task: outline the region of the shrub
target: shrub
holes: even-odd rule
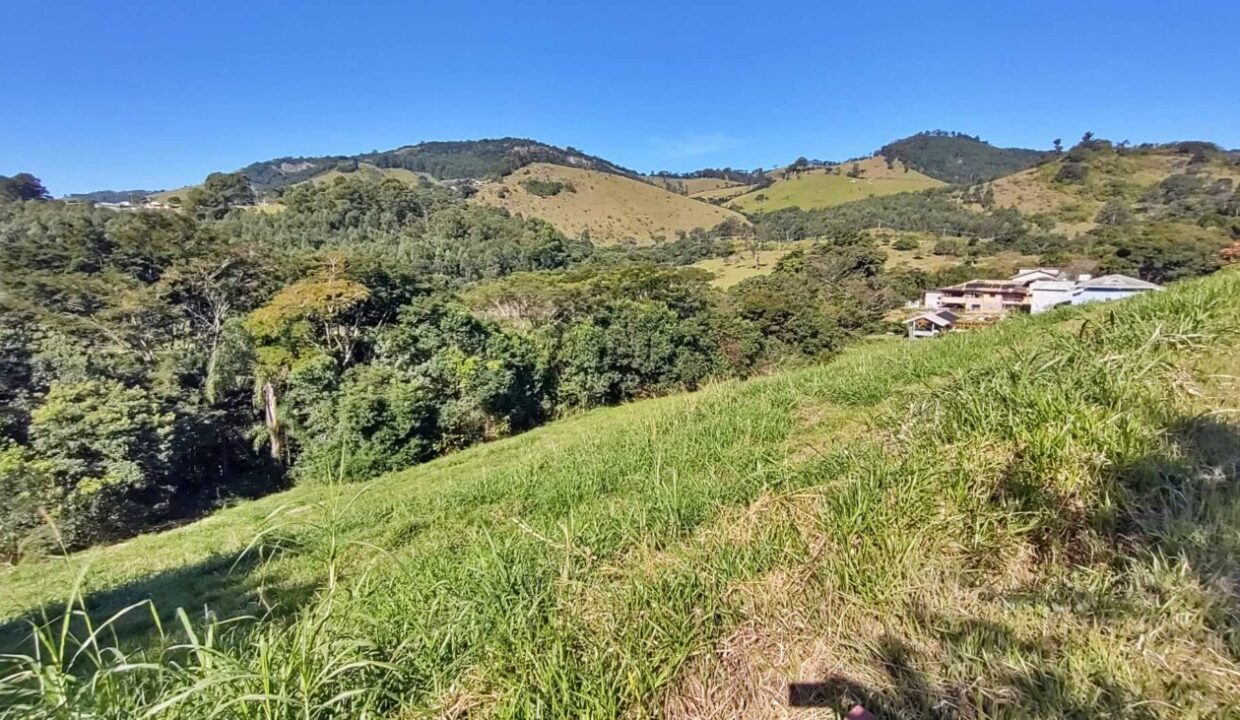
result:
[[[576,192],[575,187],[571,182],[561,181],[552,181],[536,179],[521,180],[521,185],[530,193],[540,197],[551,197],[559,194],[562,192]]]
[[[1055,176],[1056,181],[1064,183],[1079,183],[1084,181],[1088,175],[1088,166],[1082,163],[1069,161],[1063,164]]]
[[[920,245],[917,241],[912,238],[906,237],[901,237],[894,241],[891,246],[894,250],[903,251],[917,250]]]
[[[46,489],[41,499],[59,525],[68,546],[76,546],[121,535],[166,510],[166,504],[174,492],[172,468],[174,419],[146,389],[126,386],[115,380],[90,380],[74,383],[54,383],[40,406],[32,413],[31,432],[33,450],[53,469],[54,486]]]
[[[937,240],[932,250],[932,254],[940,256],[948,256],[946,255],[957,256],[963,254],[966,247],[964,243],[957,239],[944,239]]]

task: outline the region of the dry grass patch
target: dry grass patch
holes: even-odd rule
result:
[[[696,228],[711,228],[726,220],[747,221],[737,213],[674,193],[642,181],[607,173],[542,163],[536,163],[517,170],[498,182],[485,184],[470,201],[505,208],[516,215],[543,218],[570,237],[586,232],[594,242],[615,243],[630,241],[640,244],[651,244],[657,236],[672,240],[678,231],[689,231]],[[564,190],[545,197],[528,191],[530,181],[563,184]]]

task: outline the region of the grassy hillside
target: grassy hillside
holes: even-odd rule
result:
[[[1057,230],[1068,235],[1077,235],[1097,227],[1099,212],[1108,201],[1115,201],[1135,212],[1152,203],[1148,196],[1172,176],[1199,177],[1205,185],[1222,179],[1240,184],[1240,168],[1231,157],[1223,154],[1212,155],[1201,162],[1193,163],[1193,154],[1178,151],[1173,145],[1117,152],[1105,146],[1082,153],[1080,163],[1067,155],[989,183],[997,207],[1013,207],[1030,216],[1042,215],[1053,221]],[[1064,168],[1069,165],[1084,167],[1084,177],[1077,179],[1065,179]]]
[[[904,164],[924,174],[947,183],[973,183],[1007,175],[1026,169],[1046,158],[1048,153],[1041,151],[1017,148],[997,148],[977,138],[955,133],[922,133],[887,144],[878,152],[882,157]]]
[[[858,178],[848,177],[846,173],[852,168],[851,162],[838,167],[838,174],[833,174],[824,169],[816,169],[781,177],[768,187],[751,191],[728,202],[726,206],[748,213],[772,211],[788,207],[799,207],[805,209],[825,208],[864,198],[925,189],[938,186],[942,183],[915,171],[904,172],[899,165],[889,169],[882,158],[869,158],[856,163],[863,174]]]
[[[162,633],[189,646],[161,652],[149,609],[139,604],[113,626],[130,645],[128,659],[68,641],[0,680],[12,717],[53,717],[51,707],[105,717],[198,718],[228,703],[231,717],[304,718],[442,715],[480,717],[786,717],[790,683],[803,681],[810,700],[839,710],[858,700],[885,717],[1230,717],[1240,711],[1240,609],[1231,583],[1240,571],[1240,503],[1236,363],[1240,361],[1240,275],[1231,272],[1114,305],[1012,319],[989,330],[918,343],[894,342],[853,349],[829,364],[692,394],[597,411],[360,485],[313,484],[226,510],[192,525],[56,561],[2,571],[0,617],[16,618],[44,606],[51,619],[76,583],[95,622],[150,597],[165,616]],[[60,671],[115,667],[146,662],[81,683]],[[217,624],[237,613],[265,618]],[[112,630],[103,630],[97,644],[112,647]]]
[[[710,228],[727,219],[745,220],[734,212],[676,194],[641,181],[613,174],[540,163],[520,169],[500,181],[484,185],[473,199],[477,202],[506,208],[511,212],[545,219],[567,235],[574,236],[587,231],[595,242],[612,243],[630,240],[640,243],[650,243],[657,235],[672,240],[677,231],[687,231],[697,228]],[[549,189],[538,195],[538,186],[530,183],[547,183]]]
[[[289,157],[254,163],[242,169],[258,192],[283,187],[310,179],[343,164],[363,163],[387,169],[401,169],[416,173],[424,173],[437,179],[450,179],[500,177],[516,169],[535,162],[552,163],[632,176],[636,173],[599,158],[571,148],[562,148],[532,140],[515,138],[477,140],[424,142],[387,151],[376,151],[349,156]]]
[[[706,259],[693,263],[693,267],[701,268],[715,275],[712,284],[720,288],[728,288],[746,279],[771,273],[780,259],[795,249],[812,247],[814,241],[795,241],[784,243],[769,243],[755,254],[752,250],[740,249],[726,256]],[[867,233],[875,236],[880,248],[887,255],[886,266],[891,269],[910,268],[930,272],[944,269],[963,264],[967,259],[954,255],[933,253],[940,236],[929,233],[883,231]],[[994,267],[1005,271],[1022,266],[1036,265],[1039,257],[1011,251],[986,254],[981,263],[974,261],[980,275],[985,267]],[[909,249],[895,249],[891,244],[897,238],[906,238],[916,243],[916,247]]]
[[[638,177],[634,171],[572,148],[563,148],[527,139],[501,138],[476,140],[424,142],[391,150],[348,155],[285,157],[252,163],[241,169],[258,195],[265,196],[276,190],[307,181],[333,177],[352,168],[379,169],[386,175],[408,180],[421,176],[437,179],[470,179],[497,178],[532,163],[547,163],[588,169],[631,177]],[[174,195],[184,195],[193,185],[152,194],[153,199],[163,201]]]
[[[432,181],[428,174],[416,172],[402,168],[382,168],[366,163],[359,163],[355,169],[344,173],[338,169],[333,169],[312,177],[309,182],[321,183],[330,182],[339,177],[355,176],[377,181],[387,178],[396,179],[415,186],[424,181]]]
[[[682,178],[663,176],[645,176],[647,181],[664,189],[684,195],[693,196],[705,193],[741,186],[742,184],[738,182],[721,178],[703,177]]]

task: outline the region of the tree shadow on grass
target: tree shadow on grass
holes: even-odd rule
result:
[[[1089,689],[1079,688],[1057,667],[1054,647],[1021,639],[1009,628],[990,621],[940,616],[926,619],[934,625],[933,637],[945,647],[967,648],[968,653],[977,655],[962,661],[965,667],[984,668],[984,675],[957,682],[938,681],[921,669],[930,661],[919,648],[892,634],[882,635],[873,648],[871,662],[885,673],[884,681],[868,684],[843,675],[831,675],[820,681],[789,685],[788,706],[832,708],[843,717],[849,709],[859,704],[879,718],[924,718],[934,720],[986,717],[1010,717],[1047,719],[1111,717],[1148,718],[1158,717],[1153,711],[1143,710],[1136,694],[1111,677],[1098,673],[1091,676]]]
[[[860,703],[878,718],[945,718],[1012,717],[1028,718],[1161,717],[1171,710],[1168,699],[1190,714],[1195,710],[1194,693],[1220,692],[1217,684],[1190,688],[1201,678],[1179,677],[1168,667],[1168,697],[1152,698],[1131,682],[1115,676],[1108,662],[1092,663],[1087,673],[1068,674],[1055,639],[1031,638],[998,621],[970,617],[915,613],[920,639],[936,647],[933,658],[906,639],[887,633],[872,644],[869,665],[886,674],[881,682],[866,683],[842,674],[788,686],[789,706],[831,708],[843,715]],[[1157,555],[1184,565],[1203,598],[1202,630],[1230,652],[1232,662],[1240,663],[1240,502],[1240,428],[1214,415],[1180,417],[1165,427],[1169,448],[1112,469],[1109,479],[1123,488],[1125,500],[1116,508],[1070,518],[1068,524],[1092,528],[1109,545],[1117,572]],[[1126,599],[1082,588],[1075,591],[1035,586],[1001,594],[1003,604],[1068,612],[1100,622],[1140,619],[1151,612],[1140,596]],[[1000,490],[1023,494],[1037,504],[1048,499],[1024,485]],[[1233,697],[1211,697],[1216,710],[1235,709]]]
[[[159,635],[152,609],[157,613],[165,631],[180,632],[176,611],[182,608],[196,625],[209,618],[227,619],[245,616],[281,619],[291,614],[314,598],[316,587],[313,583],[280,582],[268,576],[256,553],[239,556],[232,554],[214,555],[194,564],[167,570],[101,590],[85,593],[82,601],[93,626],[97,627],[126,608],[149,601],[150,605],[128,610],[113,623],[105,639],[115,638],[123,648],[147,644]],[[0,623],[0,653],[24,653],[30,650],[32,626],[55,622],[57,632],[70,598],[65,597],[32,610],[19,617]],[[89,633],[80,617],[75,619],[72,626],[74,637],[85,638]],[[75,600],[71,611],[77,612],[82,608]]]

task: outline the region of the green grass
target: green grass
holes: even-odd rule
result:
[[[942,185],[942,183],[913,171],[906,173],[881,172],[881,163],[866,162],[866,167],[870,168],[869,177],[851,178],[843,174],[828,174],[822,171],[807,172],[788,179],[778,179],[769,187],[747,193],[729,201],[725,206],[747,213],[768,212],[789,207],[798,207],[804,209],[825,208],[870,197],[922,190]],[[840,173],[846,173],[848,168],[844,167]]]
[[[357,486],[308,486],[226,510],[190,526],[0,574],[0,617],[31,619],[43,634],[39,658],[13,659],[0,674],[0,717],[208,717],[321,718],[467,713],[472,717],[748,716],[770,707],[792,681],[816,681],[832,706],[859,700],[889,716],[1143,717],[1234,716],[1240,709],[1240,615],[1229,579],[1240,573],[1240,495],[1236,483],[1240,278],[1233,272],[1115,305],[1013,319],[988,330],[933,341],[863,345],[824,365],[586,414]],[[59,623],[67,598],[79,614]],[[110,616],[115,625],[82,642]],[[22,622],[5,628],[11,644]]]

